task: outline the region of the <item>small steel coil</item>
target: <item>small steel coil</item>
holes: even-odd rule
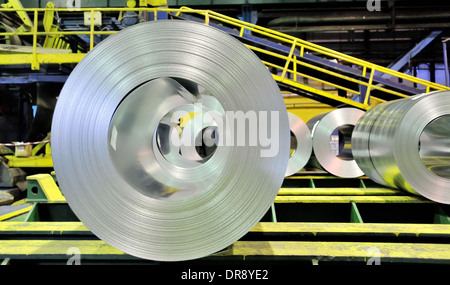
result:
[[[355,108],[341,108],[330,112],[316,116],[309,120],[307,124],[311,131],[313,146],[313,152],[309,163],[315,166],[319,166],[328,172],[338,177],[353,178],[362,176],[364,173],[358,166],[352,154],[351,139],[354,127],[360,118],[365,112]],[[330,141],[333,134],[339,137],[338,145],[334,150],[331,146]]]
[[[310,158],[312,151],[312,142],[311,133],[305,122],[293,113],[288,113],[289,118],[289,122],[291,134],[291,153],[287,169],[285,176],[289,176],[293,175],[302,169],[308,162]]]

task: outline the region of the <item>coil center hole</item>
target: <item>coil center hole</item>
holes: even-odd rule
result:
[[[170,112],[163,117],[156,131],[156,140],[158,149],[163,156],[170,162],[174,162],[174,158],[178,161],[186,159],[192,161],[203,163],[207,162],[216,151],[219,134],[216,126],[203,122],[203,111],[193,104],[184,106],[179,113],[180,109]],[[177,155],[173,156],[174,151]],[[166,123],[170,120],[170,124]]]
[[[294,154],[297,148],[298,144],[297,139],[295,135],[291,130],[290,133],[290,156],[291,158]]]
[[[215,142],[222,135],[215,127],[219,117],[225,112],[220,102],[210,92],[194,82],[184,79],[178,79],[164,77],[151,80],[130,91],[117,107],[110,123],[108,138],[110,158],[115,168],[134,189],[152,198],[159,199],[181,200],[197,195],[217,180],[221,172],[221,168],[215,163],[223,154]]]
[[[331,152],[339,158],[343,160],[349,161],[354,159],[352,154],[351,145],[351,138],[354,127],[354,125],[347,124],[338,127],[334,130],[330,136],[330,148]]]

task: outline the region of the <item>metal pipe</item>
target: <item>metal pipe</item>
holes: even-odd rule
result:
[[[447,41],[450,40],[450,39],[447,39],[442,41],[443,51],[444,66],[445,76],[445,86],[450,86],[450,79],[449,68],[447,50]]]
[[[354,24],[359,23],[363,24],[376,23],[381,23],[386,24],[386,22],[392,20],[390,14],[376,13],[365,11],[359,13],[351,12],[347,12],[339,11],[341,12],[323,13],[311,14],[311,13],[299,16],[282,17],[269,21],[267,25],[270,29],[271,27],[290,26],[316,25],[332,24]],[[420,14],[415,11],[403,10],[405,11],[396,11],[396,23],[406,21],[423,23],[429,21],[436,21],[448,18],[449,11],[422,11]]]

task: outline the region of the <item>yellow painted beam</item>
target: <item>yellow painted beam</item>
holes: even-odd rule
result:
[[[232,245],[230,250],[216,254],[216,256],[240,256],[244,258],[251,256],[255,257],[262,256],[313,257],[324,257],[350,259],[360,258],[365,261],[370,258],[374,257],[374,253],[378,253],[381,260],[386,259],[410,259],[418,261],[450,260],[450,244],[391,243],[359,242],[358,243],[348,242],[301,242],[289,241],[285,242],[281,241],[238,241]],[[0,243],[0,253],[2,256],[67,255],[68,250],[74,247],[78,249],[81,255],[95,255],[124,256],[126,254],[100,240],[5,240]]]
[[[382,262],[386,259],[392,259],[413,260],[418,262],[427,261],[445,261],[450,260],[450,244],[402,243],[362,242],[333,242],[299,241],[237,241],[228,250],[215,254],[215,256],[236,256],[245,259],[251,256],[256,258],[266,256],[300,257],[310,258],[321,257],[325,259],[361,260],[366,261],[378,254]],[[260,222],[249,232],[258,233],[268,233],[272,232],[281,233],[343,234],[384,234],[397,236],[401,234],[414,235],[418,237],[422,235],[430,236],[435,235],[450,235],[450,225],[434,224],[390,224],[370,223],[366,224],[338,223],[276,223]],[[125,256],[126,254],[100,240],[3,240],[0,244],[0,256],[34,256],[67,255],[68,249],[76,247],[81,255],[112,256]],[[7,232],[36,233],[48,233],[58,235],[68,232],[77,232],[84,233],[90,231],[80,222],[1,222],[0,227],[0,234]]]
[[[319,179],[327,179],[325,180],[331,179],[344,180],[348,180],[352,178],[344,178],[336,176],[331,176],[326,172],[322,172],[327,174],[325,175],[307,175],[293,176],[285,177],[284,179],[292,180],[301,179],[314,179],[312,180]],[[370,179],[366,176],[361,176],[363,177],[353,178],[356,179]]]
[[[433,203],[430,201],[426,200],[419,197],[407,196],[355,196],[351,195],[347,196],[308,196],[277,196],[274,202],[277,203],[348,203],[352,202],[359,203]]]
[[[14,45],[6,44],[0,44],[0,54],[4,55],[6,54],[10,55],[25,54],[32,54],[33,52],[33,47],[31,46]],[[42,47],[38,47],[37,50],[38,54],[54,55],[55,54],[63,54],[67,55],[72,51],[68,50],[63,50],[55,48]]]
[[[278,193],[279,196],[298,196],[305,195],[303,196],[319,195],[323,196],[324,195],[332,196],[336,195],[338,196],[343,195],[341,196],[364,195],[400,195],[404,193],[399,190],[390,189],[384,188],[281,188]]]
[[[22,21],[24,26],[27,28],[24,28],[29,30],[29,29],[33,28],[33,24],[30,18],[26,12],[22,10],[25,9],[20,1],[21,0],[10,0],[5,4],[0,5],[5,8],[12,8],[16,10],[16,12]]]
[[[347,259],[354,259],[359,258],[365,261],[370,258],[374,257],[374,253],[378,253],[381,260],[386,259],[410,259],[418,261],[429,261],[438,260],[445,261],[450,260],[450,244],[391,243],[361,242],[356,243],[352,242],[322,242],[270,241],[236,241],[229,250],[214,255],[217,256],[241,256],[242,258],[268,256],[304,257],[308,258],[313,257],[328,257],[334,259],[340,258]],[[78,249],[81,255],[94,255],[125,256],[126,254],[100,240],[3,240],[0,244],[0,255],[5,256],[9,256],[58,255],[67,255],[68,250],[74,247]]]
[[[52,176],[48,174],[38,174],[30,176],[27,177],[27,181],[36,181],[39,185],[44,193],[49,203],[65,203],[66,201],[65,197],[62,194],[59,188],[55,182]],[[27,198],[32,201],[32,197],[28,196]]]
[[[230,255],[235,256],[241,256],[245,258],[249,256],[280,256],[303,257],[323,257],[351,259],[358,258],[365,260],[372,258],[376,252],[383,262],[383,258],[394,259],[412,259],[421,261],[430,260],[450,260],[450,244],[425,244],[403,243],[392,243],[360,242],[356,243],[352,242],[321,242],[269,241],[239,241],[234,243],[230,250],[217,255],[226,256]]]
[[[74,54],[68,53],[70,54],[37,54],[36,59],[39,64],[54,64],[73,63],[77,63],[81,61],[85,54]],[[33,59],[33,54],[0,54],[0,65],[5,65],[26,64],[31,64]],[[65,53],[65,50],[60,51]]]
[[[418,237],[422,235],[450,235],[450,225],[446,224],[417,224],[383,223],[320,223],[286,222],[260,222],[254,228],[249,231],[253,233],[308,233],[319,234],[323,233],[327,234],[358,233],[369,234],[373,233],[380,234],[391,234],[397,236],[401,234],[413,235]],[[74,232],[87,233],[91,231],[81,222],[2,222],[0,225],[0,234],[5,232],[40,233],[47,233],[60,235],[66,232]]]
[[[61,234],[64,232],[89,232],[89,229],[81,222],[4,222],[0,224],[0,234],[3,232],[48,232],[54,234]]]
[[[31,210],[32,206],[31,204],[30,206],[21,208],[15,211],[7,213],[7,214],[0,215],[0,221],[4,221],[14,217],[25,213]],[[0,223],[0,225],[2,224],[4,223]]]
[[[147,4],[151,6],[166,6],[167,4],[167,0],[146,0]]]
[[[53,165],[52,156],[47,154],[48,155],[44,155],[25,157],[17,157],[10,155],[4,156],[8,161],[7,165],[10,167],[25,167],[23,168],[30,167],[44,167],[49,168],[53,167]]]
[[[48,10],[47,9],[44,13],[43,22],[44,30],[47,32],[51,31],[51,29],[53,25],[54,16],[55,12],[56,11],[52,10],[51,9],[56,7],[55,6],[50,0],[48,3],[47,1],[46,8],[50,9]]]
[[[0,243],[0,255],[4,256],[31,255],[67,255],[70,248],[77,248],[81,255],[126,255],[122,251],[118,250],[101,240],[27,240],[2,240]]]
[[[317,234],[324,233],[328,234],[357,233],[361,233],[370,234],[374,233],[379,234],[392,234],[396,236],[400,234],[405,234],[414,235],[418,237],[421,235],[450,235],[450,225],[446,224],[412,224],[378,223],[310,223],[288,222],[279,222],[275,223],[271,222],[259,222],[250,232],[257,232],[299,233],[310,233]]]
[[[147,5],[154,6],[166,6],[167,4],[167,0],[140,0],[139,3],[141,7],[146,7]]]

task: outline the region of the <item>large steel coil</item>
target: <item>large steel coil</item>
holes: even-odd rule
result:
[[[260,221],[274,200],[284,178],[289,157],[289,125],[287,113],[279,88],[266,68],[257,56],[237,40],[218,30],[198,23],[172,20],[138,24],[107,38],[94,48],[74,69],[61,92],[54,115],[52,127],[52,150],[55,171],[61,188],[71,208],[81,221],[96,235],[109,244],[126,253],[146,259],[165,261],[189,260],[206,256],[225,248],[243,236]],[[180,138],[179,119],[183,113],[198,112],[204,115],[209,114],[216,120],[205,120],[211,124],[200,124],[200,130],[213,126],[223,126],[218,131],[219,143],[210,157],[200,161],[183,155],[170,138]],[[247,122],[243,130],[229,124],[230,114]],[[203,96],[213,96],[216,102],[211,104],[202,101]],[[257,144],[249,129],[259,131]],[[195,126],[188,134],[199,134],[199,129]]]
[[[313,148],[313,153],[311,157],[310,164],[316,166],[322,167],[322,168],[335,176],[349,178],[359,177],[364,174],[355,161],[352,153],[351,138],[353,130],[360,117],[364,114],[364,111],[354,108],[341,108],[327,113],[316,116],[309,120],[306,125],[311,129]],[[338,146],[335,150],[330,143],[333,133],[338,137]]]
[[[450,91],[442,91],[413,96],[407,99],[401,99],[376,105],[369,110],[356,125],[352,138],[353,153],[358,164],[367,176],[376,182],[387,186],[402,189],[441,203],[450,204]]]

